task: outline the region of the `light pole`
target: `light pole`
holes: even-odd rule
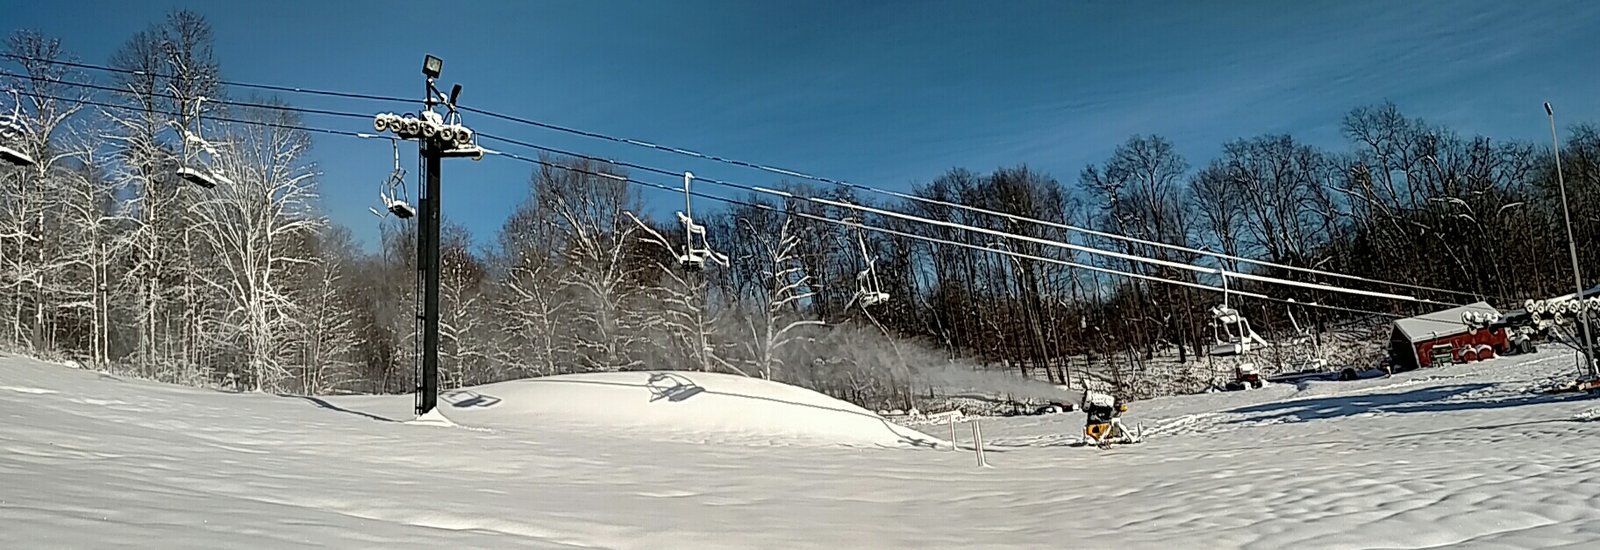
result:
[[[417,335],[421,343],[417,366],[416,415],[423,416],[436,408],[438,392],[439,301],[441,210],[441,160],[445,158],[469,158],[479,161],[486,152],[477,145],[474,131],[461,124],[456,104],[462,89],[458,83],[447,96],[435,86],[442,71],[442,59],[427,54],[422,71],[425,77],[425,106],[416,116],[385,113],[374,116],[374,129],[379,132],[392,131],[398,139],[418,141],[423,173],[418,208],[414,210],[402,201],[398,206],[392,196],[383,197],[390,212],[403,218],[415,215],[420,218],[417,230],[418,276],[417,281],[419,302],[416,309]],[[442,104],[447,114],[439,114],[436,108]],[[400,171],[396,160],[396,175]]]
[[[1584,289],[1577,253],[1575,239],[1572,229],[1567,197],[1560,159],[1560,145],[1553,115],[1553,109],[1549,102],[1544,102],[1551,129],[1554,155],[1566,232],[1568,238],[1569,252],[1575,280],[1576,293],[1573,299],[1582,301]],[[1593,343],[1587,309],[1579,309],[1579,322],[1583,334],[1582,363],[1585,367],[1590,380],[1600,379],[1600,372],[1596,372],[1596,367],[1593,360]]]

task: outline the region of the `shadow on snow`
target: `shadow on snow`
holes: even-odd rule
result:
[[[1229,423],[1249,423],[1279,419],[1298,421],[1320,420],[1374,413],[1404,414],[1498,409],[1567,401],[1585,396],[1561,395],[1525,395],[1497,398],[1471,398],[1464,395],[1494,386],[1493,384],[1477,383],[1424,388],[1405,392],[1322,397],[1246,406],[1228,412],[1251,415]]]
[[[280,395],[280,397],[290,397],[304,400],[314,404],[320,408],[331,410],[338,412],[360,416],[371,420],[387,422],[397,422],[396,420],[389,418],[365,412],[340,407],[318,397],[298,395]]]

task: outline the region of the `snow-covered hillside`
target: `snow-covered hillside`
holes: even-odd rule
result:
[[[1064,446],[1081,428],[1082,414],[983,420],[991,468],[977,468],[972,454],[916,444],[860,445],[910,435],[822,396],[712,375],[684,374],[700,391],[685,397],[638,373],[574,379],[608,383],[511,382],[448,395],[440,410],[449,422],[410,422],[410,396],[307,398],[231,394],[146,383],[17,358],[0,358],[0,548],[828,548],[1600,548],[1600,467],[1599,400],[1529,391],[1572,372],[1570,353],[1549,353],[1397,375],[1393,378],[1178,397],[1135,403],[1128,420],[1146,424],[1148,441],[1107,451]],[[942,439],[944,426],[932,426],[928,442]]]

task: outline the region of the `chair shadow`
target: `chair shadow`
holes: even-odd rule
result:
[[[468,390],[455,390],[447,393],[440,397],[452,406],[456,408],[487,408],[492,407],[500,403],[501,399],[497,397]]]
[[[388,422],[398,422],[397,420],[361,411],[343,408],[316,397],[300,395],[286,395],[280,394],[279,397],[289,397],[301,399],[312,403],[321,408],[358,416],[377,421]]]

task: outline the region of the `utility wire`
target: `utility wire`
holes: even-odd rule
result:
[[[673,153],[679,155],[759,170],[775,174],[806,179],[911,201],[974,212],[1020,222],[1024,222],[1144,245],[1300,272],[1405,288],[1463,296],[1478,296],[1473,293],[1406,283],[1388,281],[1329,271],[1272,262],[1134,237],[956,203],[808,174],[792,170],[701,153],[696,151],[652,143],[647,141],[612,136],[466,106],[458,106],[459,110],[517,123],[576,135]]]
[[[845,202],[805,196],[787,192],[697,176],[693,179],[714,185],[756,193],[879,215],[908,221],[1023,241],[1031,243],[1166,267],[1247,280],[1400,301],[1454,305],[1410,296],[1340,287],[1236,272],[1128,254],[984,228],[965,225]],[[586,155],[480,132],[481,138],[552,153],[622,166],[660,175],[675,176],[680,174],[649,166]]]
[[[798,195],[786,192],[722,181],[709,178],[696,178],[714,185],[756,193],[803,201],[958,230],[973,231],[995,237],[1014,239],[1086,253],[1107,256],[1132,262],[1141,262],[1202,273],[1211,273],[1248,280],[1403,301],[1432,302],[1407,296],[1351,289],[1200,267],[1189,264],[1149,258],[978,227],[964,225],[844,202]],[[562,155],[609,163],[667,176],[677,176],[672,172],[640,164],[599,158],[488,134],[480,133],[483,138]],[[365,134],[243,120],[214,116],[211,120],[242,124],[260,123],[276,127],[358,137],[369,137]],[[47,97],[59,101],[78,101],[89,105],[143,112],[143,108],[87,100]],[[367,118],[365,114],[318,110],[304,110],[316,114],[328,114],[336,116]],[[1138,278],[1188,286],[1196,284],[1139,274],[1129,274]],[[1068,262],[1064,265],[1103,272],[1104,268]],[[233,102],[231,104],[261,108],[278,108],[283,106]],[[116,91],[114,88],[78,83],[69,84]],[[959,242],[943,239],[935,239],[943,244],[950,244]],[[1036,260],[1058,262],[1035,256],[1029,257]],[[40,97],[44,95],[27,92],[29,96]],[[175,98],[169,95],[153,94],[160,97]],[[178,116],[174,113],[161,112],[170,116]],[[1198,285],[1210,289],[1216,288],[1205,285]],[[288,108],[296,112],[303,112],[295,108]]]
[[[945,201],[812,175],[788,169],[722,157],[636,139],[617,137],[466,106],[458,106],[459,110],[526,125],[577,135],[641,147],[845,187],[917,202],[964,210],[1021,222],[1030,223],[1107,238],[1264,266],[1383,285],[1463,296],[1478,296],[1472,293],[1420,285],[1380,280],[1336,272],[1276,263],[1144,239]],[[411,102],[415,100],[394,97],[219,80],[221,84],[238,87],[380,101]],[[109,72],[172,78],[160,73],[2,53],[1,56],[23,61],[40,62]],[[1323,289],[1338,287],[1235,273],[1240,279],[1255,280],[1271,279],[1282,284]],[[364,118],[368,115],[311,109],[293,108],[299,112]],[[1429,303],[1449,304],[1384,293],[1371,294]],[[1221,273],[1221,271],[1184,264],[1199,270]],[[706,178],[696,178],[715,184],[720,182]],[[266,108],[274,107],[254,104],[243,105]]]
[[[692,190],[689,195],[722,203],[766,210],[846,227],[864,229],[899,237],[1060,265],[1120,276],[1296,305],[1376,316],[1400,317],[1396,314],[1278,298],[1258,293],[1220,288],[1208,285],[1169,279],[1039,256],[1003,249],[915,234],[902,231],[802,212],[791,212],[766,204],[722,197]],[[490,156],[501,156],[541,166],[601,177],[676,194],[685,192],[680,188],[607,173],[593,171],[500,151],[486,151]],[[208,117],[216,121],[360,138],[373,137],[366,133],[255,120],[244,120],[221,117]],[[79,102],[86,105],[145,113],[145,108],[71,98],[65,98],[23,91],[18,94],[49,100]],[[525,143],[525,146],[557,154],[631,167],[632,163],[620,163]],[[677,174],[654,168],[639,166],[639,169],[669,176]],[[174,116],[178,113],[157,109],[152,112]],[[502,138],[492,138],[502,141],[515,141]]]
[[[218,80],[219,84],[234,87],[354,99],[377,101],[415,103],[416,99],[411,99],[380,95],[313,89],[278,85],[249,83],[225,80]],[[158,72],[117,68],[100,65],[34,57],[8,53],[0,53],[0,57],[10,58],[19,61],[42,63],[106,72],[162,78],[174,78],[170,75]]]
[[[246,120],[217,116],[205,116],[207,120],[230,123],[270,127],[282,129],[307,131],[307,132],[354,137],[371,137],[371,134],[342,130],[330,129],[288,124],[257,120]],[[183,116],[183,114],[163,109],[148,109],[141,107],[108,103],[89,99],[60,97],[28,91],[16,90],[19,95],[48,100],[79,103],[97,107],[136,112],[148,112],[176,117]]]
[[[244,102],[206,97],[205,102],[241,107],[292,112],[306,114],[331,116],[371,120],[374,115],[368,114],[299,107],[288,105],[280,105]],[[133,93],[128,91],[114,87],[94,84],[50,79],[42,77],[18,74],[0,70],[0,76],[26,79],[41,82],[48,82],[61,85],[119,93]],[[191,100],[197,98],[183,98],[172,94],[156,93],[142,94],[151,97],[180,101]],[[61,100],[65,101],[79,101],[77,100]]]
[[[1013,251],[915,234],[848,220],[843,220],[802,212],[789,211],[772,205],[728,198],[696,191],[689,191],[691,196],[732,205],[754,208],[855,229],[863,229],[894,236],[938,244],[960,247],[1022,259],[1038,261],[1115,275],[1282,303],[1384,317],[1399,318],[1397,314],[1279,298],[1257,293],[1228,289],[1197,283],[1169,279],[1089,265]],[[535,165],[603,178],[677,194],[685,193],[680,187],[645,181],[629,177],[590,170],[499,151],[490,151],[488,155],[505,157]]]

